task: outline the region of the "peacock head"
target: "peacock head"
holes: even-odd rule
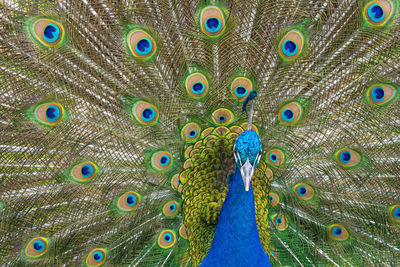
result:
[[[249,190],[250,186],[251,179],[258,164],[261,157],[262,152],[262,148],[260,139],[258,135],[255,131],[251,130],[246,130],[237,138],[235,143],[233,147],[233,150],[236,161],[237,166],[240,170],[246,192]]]

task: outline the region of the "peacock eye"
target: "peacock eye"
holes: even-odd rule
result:
[[[281,214],[276,214],[272,216],[272,222],[276,228],[280,231],[286,230],[288,227],[288,222],[285,216]]]
[[[36,237],[31,240],[25,248],[25,255],[32,258],[36,258],[41,256],[47,252],[49,244],[48,239],[47,239],[43,237]]]
[[[137,122],[138,122],[143,125],[153,125],[157,123],[159,118],[159,113],[157,108],[153,105],[145,101],[139,100],[134,103],[132,109],[132,113]]]
[[[201,12],[200,19],[201,30],[207,35],[211,37],[216,37],[223,33],[225,26],[225,21],[223,13],[221,9],[215,6],[209,6],[204,8]]]
[[[351,149],[345,148],[343,148],[341,149],[335,153],[335,156],[337,163],[344,167],[351,167],[355,166],[361,161],[361,157],[359,153]]]
[[[286,125],[291,126],[295,124],[300,120],[302,116],[303,110],[301,106],[298,102],[292,102],[282,107],[279,112],[279,119],[281,123]]]
[[[200,134],[201,130],[199,125],[196,123],[192,122],[187,124],[182,128],[181,133],[182,138],[187,142],[193,142],[197,141],[200,136]]]
[[[332,239],[339,241],[344,241],[348,239],[349,237],[349,235],[347,231],[342,225],[338,224],[334,224],[329,226],[329,234]]]
[[[96,248],[89,253],[86,259],[86,262],[87,266],[99,266],[105,262],[107,253],[106,254],[106,250],[101,248]]]
[[[179,204],[175,201],[168,201],[163,207],[163,214],[168,217],[174,216],[178,213],[179,209]]]
[[[374,84],[368,88],[367,94],[367,98],[369,102],[373,105],[378,106],[384,105],[384,104],[388,103],[396,97],[397,91],[396,87],[386,84]]]
[[[274,207],[278,205],[279,203],[279,197],[276,193],[270,192],[268,196],[269,196],[270,203],[272,207]]]
[[[136,209],[139,205],[141,197],[137,192],[132,191],[128,191],[118,198],[117,205],[118,209],[122,211],[132,211]]]
[[[199,100],[206,96],[208,92],[208,81],[204,74],[198,73],[193,73],[186,78],[185,82],[185,86],[188,96],[194,99]]]
[[[302,32],[298,30],[290,30],[281,40],[279,44],[279,48],[278,51],[281,58],[286,61],[290,61],[294,60],[298,58],[302,52],[304,45],[304,36]]]
[[[212,115],[212,118],[215,124],[216,123],[218,125],[227,125],[231,123],[233,121],[234,117],[232,111],[231,111],[228,109],[224,108],[220,108],[220,109],[215,110]]]
[[[49,47],[54,47],[58,45],[63,41],[64,35],[64,31],[63,26],[59,23],[53,20],[47,19],[37,19],[32,23],[31,28],[31,32],[34,36],[41,44],[46,46]]]
[[[149,59],[155,54],[156,50],[156,44],[154,40],[151,35],[150,35],[145,31],[141,29],[134,29],[128,34],[127,41],[129,48],[131,52],[134,57],[140,60],[147,60]]]
[[[239,77],[235,79],[234,80],[231,85],[231,92],[234,98],[237,100],[241,102],[244,101],[253,89],[252,88],[252,82],[248,79],[244,77]]]
[[[389,210],[391,219],[395,222],[400,223],[400,204],[396,204],[396,205],[391,206]]]
[[[375,0],[366,4],[364,8],[363,16],[364,18],[370,26],[375,27],[380,27],[385,25],[392,16],[393,15],[394,7],[392,1],[388,0]]]
[[[98,171],[98,168],[93,162],[87,161],[74,166],[71,170],[70,174],[72,179],[78,182],[88,182],[93,179],[96,175]]]
[[[37,121],[45,125],[52,126],[56,125],[61,122],[64,118],[64,109],[62,105],[58,103],[53,102],[49,103],[42,104],[36,107],[34,111],[34,115]]]
[[[156,170],[163,171],[167,170],[171,167],[173,162],[173,158],[171,154],[169,152],[165,151],[160,151],[154,153],[151,158],[151,163],[154,169]]]
[[[163,230],[159,235],[158,239],[158,243],[161,248],[169,248],[173,246],[176,242],[176,236],[174,231],[170,230]]]
[[[307,184],[303,183],[297,183],[293,188],[294,191],[297,197],[303,200],[310,200],[314,195],[314,191],[312,187]]]
[[[266,161],[270,164],[274,166],[279,166],[284,163],[285,157],[285,156],[282,150],[278,149],[271,149],[273,150],[269,150],[266,155]]]

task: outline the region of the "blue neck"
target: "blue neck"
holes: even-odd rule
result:
[[[270,266],[269,258],[264,251],[259,236],[255,216],[254,197],[252,187],[246,192],[244,188],[243,181],[238,167],[236,167],[236,171],[231,182],[227,196],[221,210],[219,219],[215,233],[213,244],[207,256],[203,261],[201,267],[212,266]]]

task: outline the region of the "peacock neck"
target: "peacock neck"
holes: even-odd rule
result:
[[[270,266],[269,258],[264,251],[259,236],[255,216],[255,212],[253,191],[251,185],[249,191],[245,191],[242,178],[238,166],[230,182],[229,189],[227,196],[221,210],[220,215],[214,237],[213,243],[207,256],[203,261],[201,266]]]

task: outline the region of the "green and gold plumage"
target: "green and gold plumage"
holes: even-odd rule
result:
[[[326,0],[322,1],[286,0],[282,1],[184,0],[75,1],[69,0],[0,0],[0,266],[199,266],[210,250],[219,218],[237,163],[233,154],[233,144],[243,131],[251,129],[258,134],[262,144],[262,156],[251,181],[258,234],[263,248],[273,266],[396,266],[400,264],[400,108],[399,104],[400,72],[400,2],[396,0]],[[249,100],[254,89],[258,97]]]

